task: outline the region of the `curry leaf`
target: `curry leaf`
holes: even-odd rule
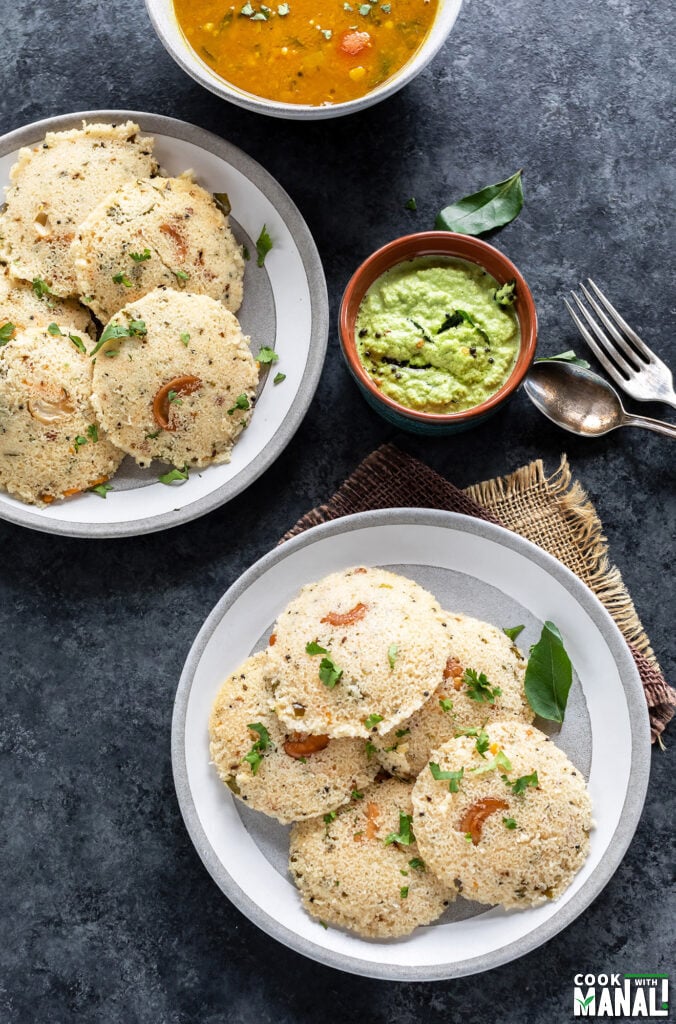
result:
[[[523,206],[522,171],[518,170],[514,175],[496,184],[487,186],[477,192],[467,196],[446,207],[437,215],[436,224],[437,229],[475,236],[479,235],[507,224],[517,217]]]
[[[574,350],[566,350],[568,351],[551,356],[546,356],[538,358],[535,362],[539,363],[542,362],[553,361],[568,362],[582,367],[586,369],[590,369],[590,363],[587,361],[577,356]]]
[[[559,631],[553,622],[545,621],[539,641],[531,647],[524,683],[527,699],[533,711],[542,718],[553,721],[563,722],[568,696],[572,681],[572,666]]]

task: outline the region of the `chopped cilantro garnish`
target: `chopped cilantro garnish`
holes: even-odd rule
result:
[[[273,243],[265,224],[264,224],[256,243],[257,259],[257,265],[262,268],[264,265],[267,254],[273,249]]]
[[[515,819],[510,817],[503,817],[503,822],[506,828],[510,830],[516,829],[517,823]]]
[[[319,671],[319,677],[322,683],[329,689],[333,689],[343,675],[343,670],[338,668],[331,658],[327,656],[321,660]]]
[[[249,410],[251,407],[249,399],[245,393],[239,395],[234,404],[231,408],[227,410],[228,415],[233,415],[236,410]]]
[[[351,793],[351,799],[355,800],[359,800],[363,799],[364,793],[361,791],[354,789]]]
[[[63,333],[60,328],[56,323],[50,323],[47,329],[49,334],[55,336],[61,336]]]
[[[108,350],[104,352],[104,355],[109,358],[113,358],[118,356],[119,354],[119,350]]]
[[[190,339],[190,335],[187,331],[180,334],[180,340],[185,347],[189,347],[188,346]]]
[[[467,696],[474,701],[494,704],[496,697],[500,696],[502,692],[500,687],[492,687],[489,681],[484,673],[478,673],[473,669],[469,668],[464,671],[463,681],[467,688]]]
[[[127,325],[117,324],[109,324],[105,329],[95,347],[91,351],[90,356],[96,355],[103,345],[110,340],[135,336],[144,336],[147,332],[146,326],[144,320],[130,320]]]
[[[279,360],[279,356],[271,347],[263,346],[259,351],[256,358],[260,364],[271,364],[276,362]]]
[[[503,751],[498,751],[493,758],[487,760],[485,764],[470,769],[471,773],[482,774],[500,768],[506,771],[510,771],[512,767],[511,762],[507,756]]]
[[[87,438],[82,435],[77,435],[74,439],[73,443],[76,453],[83,446],[87,443]]]
[[[392,833],[387,836],[384,841],[385,845],[389,845],[395,843],[402,845],[411,845],[415,840],[412,828],[412,816],[400,812],[399,819],[399,831],[396,833]]]
[[[404,886],[400,888],[400,897],[403,899],[407,898],[409,892],[409,888],[408,886]]]
[[[409,873],[409,872],[402,868],[401,870],[400,868],[400,874],[404,876],[408,877]]]
[[[168,393],[167,397],[168,403],[172,404],[183,405],[182,400],[179,396],[177,391],[172,389]]]
[[[459,788],[459,784],[463,777],[464,773],[464,767],[456,771],[442,771],[437,763],[431,762],[429,764],[431,773],[435,781],[449,781],[449,791],[453,793],[457,793]]]
[[[411,211],[417,211],[417,203],[415,197],[410,197],[405,204],[405,208]],[[389,13],[391,5],[388,4],[380,6],[384,13]]]
[[[107,497],[107,493],[113,489],[112,485],[104,482],[88,489],[90,492],[95,493],[101,497],[105,499]]]
[[[147,261],[151,259],[151,252],[149,248],[144,248],[143,252],[140,253],[136,252],[130,252],[130,257],[134,262],[139,263]]]
[[[383,720],[383,716],[376,713],[373,713],[366,718],[364,724],[366,728],[370,730]]]
[[[473,839],[472,835],[470,832],[466,833],[465,833],[464,837],[467,842],[472,843],[473,843]]]
[[[247,728],[258,735],[258,739],[254,742],[250,751],[242,760],[248,762],[251,767],[252,774],[256,776],[263,758],[261,754],[270,747],[271,743],[268,731],[260,722],[247,724]]]
[[[319,645],[315,640],[311,642],[307,643],[305,649],[306,653],[312,656],[319,655],[319,654],[328,655],[328,650]]]
[[[90,424],[86,429],[86,433],[90,440],[94,443],[98,442],[99,439],[98,434],[98,430],[96,424]]]
[[[131,281],[126,274],[121,272],[113,275],[112,279],[116,284],[120,284],[127,288],[131,288],[133,285]]]
[[[503,632],[510,640],[515,641],[516,639],[524,629],[526,627],[523,625],[517,625],[519,626],[503,628]]]
[[[74,334],[68,334],[69,339],[78,350],[84,354],[86,354],[87,351],[84,343],[80,337]]]
[[[524,793],[528,787],[538,788],[539,783],[537,771],[535,771],[529,775],[522,776],[511,782],[505,774],[500,777],[516,796]]]
[[[410,733],[410,728],[404,728],[402,729],[398,729],[395,734],[397,738],[400,738]]]
[[[275,376],[273,382],[274,385],[280,384],[282,382],[286,379],[286,374],[282,373],[283,372],[278,372]]]
[[[398,646],[395,644],[391,644],[388,649],[388,659],[391,670],[394,670],[395,664],[398,654]]]
[[[329,824],[335,820],[337,816],[337,812],[338,811],[334,810],[324,814],[323,819],[326,824]]]
[[[504,284],[495,291],[494,298],[498,305],[503,306],[508,306],[514,303],[516,296],[516,282],[514,278]]]
[[[420,858],[416,857],[408,862],[410,867],[415,870],[425,871],[425,865],[424,861]]]
[[[169,485],[179,481],[184,482],[189,479],[189,471],[187,465],[182,470],[175,468],[165,474],[160,475],[158,479],[160,483]]]
[[[156,439],[159,435],[161,431],[158,429],[157,431],[150,433],[145,434],[146,439]]]
[[[485,757],[485,753],[488,749],[490,745],[490,739],[487,733],[482,729],[478,732],[475,746],[478,753],[483,757]]]
[[[188,280],[190,275],[186,271],[178,269],[173,271],[174,275],[178,280],[180,282],[184,282]]]
[[[318,923],[326,930],[328,930],[329,926],[324,920],[320,919],[319,919]]]
[[[0,345],[5,345],[11,340],[15,333],[16,329],[15,325],[10,322],[6,322],[0,329]]]
[[[370,740],[366,740],[365,749],[367,757],[367,761],[370,761],[373,755],[377,751],[375,746]]]
[[[245,261],[249,261],[250,259],[250,253],[248,248],[245,243],[242,246],[242,254]]]
[[[439,704],[441,708],[444,712],[448,712],[452,711],[453,703],[450,699],[446,698],[439,698]]]
[[[32,282],[32,290],[39,299],[46,299],[52,295],[50,288],[44,280],[38,277],[35,277]]]

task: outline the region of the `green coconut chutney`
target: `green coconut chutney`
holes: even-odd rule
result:
[[[512,285],[500,286],[496,280],[477,265],[459,260],[441,260],[437,257],[425,257],[400,264],[383,274],[368,290],[358,312],[355,328],[358,355],[364,367],[381,392],[400,404],[417,411],[437,413],[454,413],[477,406],[499,390],[511,373],[519,350],[520,334],[518,321],[511,306],[515,292]]]

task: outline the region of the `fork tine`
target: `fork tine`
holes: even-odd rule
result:
[[[625,378],[632,376],[636,373],[633,365],[629,364],[621,353],[620,353],[593,318],[576,293],[572,292],[572,295],[579,310],[582,314],[596,340],[607,356],[611,358],[619,369],[625,374]]]
[[[620,333],[590,292],[581,281],[580,286],[585,297],[590,305],[615,341],[620,347],[627,357],[629,362],[633,367],[635,371],[639,371],[645,367],[645,364],[637,353]]]
[[[616,322],[634,344],[639,351],[649,361],[657,358],[652,351],[626,322],[591,278],[588,279],[589,284],[599,299]]]
[[[615,366],[608,358],[577,314],[567,299],[564,297],[564,302],[573,321],[584,339],[598,360],[615,382],[621,387],[625,386],[626,381]],[[573,292],[572,295],[577,298]]]

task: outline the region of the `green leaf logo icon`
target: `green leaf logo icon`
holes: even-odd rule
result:
[[[577,999],[576,1000],[582,1007],[586,1007],[587,1006],[594,1000],[595,996],[591,995],[586,999],[585,1000]]]

